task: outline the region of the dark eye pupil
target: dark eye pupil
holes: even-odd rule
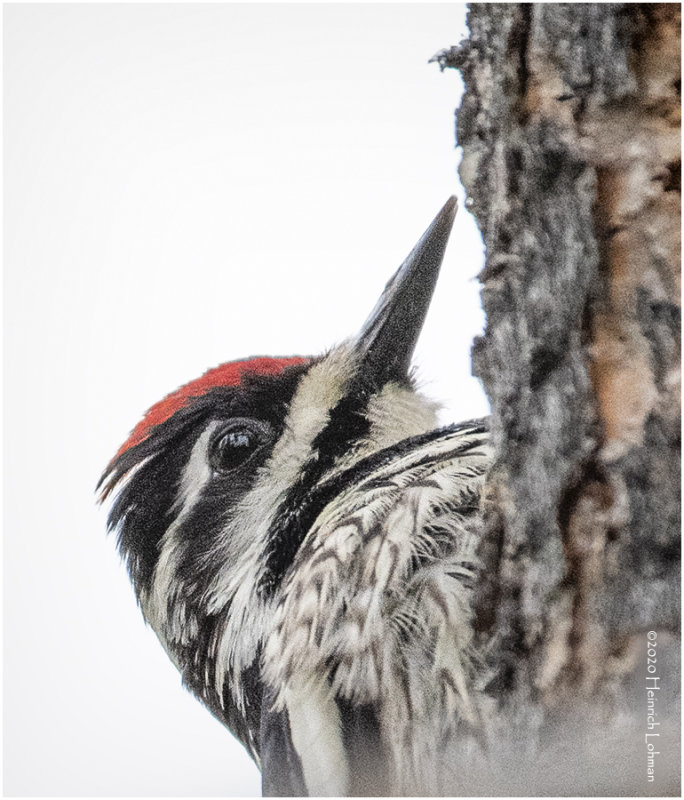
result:
[[[269,438],[269,426],[256,420],[254,421],[243,421],[238,424],[233,423],[228,430],[219,433],[210,447],[209,458],[214,469],[220,472],[227,472],[245,463]]]
[[[215,451],[214,466],[218,469],[223,471],[232,469],[245,461],[252,452],[254,447],[254,438],[251,433],[243,431],[231,431],[218,440],[215,447]]]

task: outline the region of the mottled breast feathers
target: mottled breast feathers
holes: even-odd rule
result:
[[[412,438],[372,455],[348,469],[346,487],[325,509],[306,536],[284,585],[264,651],[264,677],[273,692],[275,711],[287,710],[295,737],[298,724],[316,732],[298,747],[305,779],[315,794],[350,794],[360,778],[379,793],[443,793],[449,788],[442,785],[440,742],[446,747],[461,723],[477,724],[470,685],[474,673],[470,598],[477,562],[479,495],[488,460],[485,428],[479,423],[466,423]],[[368,775],[359,776],[359,764],[350,763],[348,744],[342,747],[345,725],[352,709],[373,713],[378,735],[366,731],[367,745],[376,749],[374,763],[364,765]],[[324,757],[329,761],[326,771],[317,769]]]

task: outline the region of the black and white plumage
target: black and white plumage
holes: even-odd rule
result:
[[[101,480],[102,497],[115,495],[108,522],[115,531],[144,615],[180,671],[188,688],[243,742],[262,769],[264,795],[451,794],[449,763],[460,730],[479,727],[470,597],[477,566],[476,552],[480,493],[488,463],[487,434],[482,421],[437,429],[436,407],[415,390],[409,372],[411,356],[430,301],[455,212],[454,198],[450,199],[391,281],[359,335],[319,358],[255,359],[220,366],[154,405],[110,463]]]

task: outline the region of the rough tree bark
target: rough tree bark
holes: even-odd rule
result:
[[[489,757],[464,762],[462,794],[679,794],[680,464],[680,4],[472,4],[469,11],[470,40],[437,56],[441,66],[461,69],[466,89],[457,117],[457,141],[464,151],[460,174],[486,245],[486,265],[480,277],[488,327],[473,349],[473,365],[490,398],[496,459],[489,483],[476,625],[489,668]]]

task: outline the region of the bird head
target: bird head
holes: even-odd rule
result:
[[[410,369],[412,355],[430,302],[456,210],[456,200],[451,197],[390,281],[358,335],[322,355],[311,357],[256,357],[220,365],[168,395],[147,412],[106,468],[99,485],[101,499],[111,498],[108,527],[116,532],[120,553],[125,561],[143,614],[180,670],[188,687],[237,735],[258,760],[258,745],[253,734],[260,711],[259,660],[282,584],[311,525],[360,466],[400,441],[436,428],[436,406],[416,392]]]

